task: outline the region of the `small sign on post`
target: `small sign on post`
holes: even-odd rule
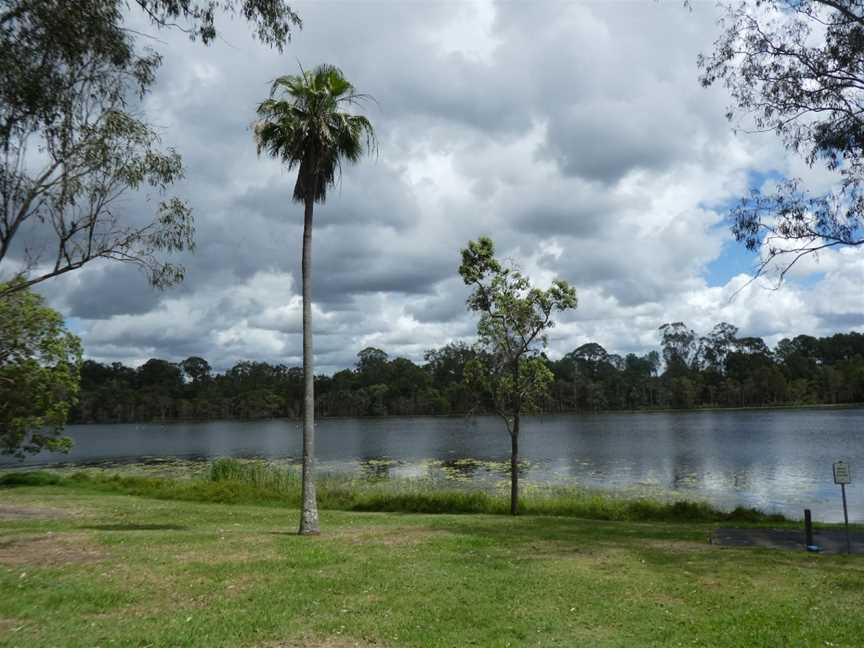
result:
[[[851,483],[851,472],[848,463],[842,460],[834,463],[833,468],[834,482],[841,486],[842,499],[846,534],[847,554],[851,554],[851,546],[849,530],[848,514],[845,487],[846,485]]]
[[[851,476],[849,466],[845,461],[838,461],[833,464],[834,484],[845,485],[851,483]]]

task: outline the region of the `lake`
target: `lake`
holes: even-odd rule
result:
[[[755,410],[563,415],[526,418],[520,443],[526,482],[550,484],[576,484],[608,491],[707,500],[720,507],[749,506],[802,518],[805,506],[812,509],[816,521],[842,521],[839,487],[833,484],[832,462],[842,458],[851,463],[853,482],[847,489],[851,519],[864,522],[864,492],[855,469],[864,467],[864,408],[842,409]],[[382,476],[432,477],[443,476],[486,487],[505,481],[510,440],[500,421],[493,417],[464,418],[452,417],[329,419],[319,421],[316,452],[320,471],[362,471]],[[300,453],[300,425],[297,421],[271,420],[156,424],[72,425],[66,430],[76,443],[69,455],[44,454],[26,459],[24,465],[139,461],[148,458],[262,457],[296,461]],[[0,466],[22,465],[17,460],[1,458]]]

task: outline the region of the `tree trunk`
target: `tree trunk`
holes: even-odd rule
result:
[[[518,410],[515,413],[513,427],[511,433],[511,492],[510,511],[511,515],[518,515],[519,482],[518,463],[518,454],[519,450],[518,445],[519,440],[520,418],[520,414]]]
[[[518,445],[519,439],[522,397],[518,393],[520,389],[520,359],[517,357],[513,367],[514,389],[518,390],[513,402],[514,408],[514,416],[513,425],[511,433],[511,492],[510,513],[514,516],[518,515],[519,482],[518,465],[518,454],[519,450]]]
[[[304,397],[303,420],[302,489],[302,505],[299,535],[315,535],[320,533],[314,477],[314,367],[311,302],[311,290],[312,284],[311,269],[313,213],[313,199],[307,198],[305,202],[302,256],[302,308]]]

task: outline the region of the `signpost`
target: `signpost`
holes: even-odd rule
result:
[[[851,554],[851,544],[850,540],[848,516],[845,486],[851,482],[851,475],[849,465],[845,462],[841,460],[833,463],[833,474],[835,484],[839,484],[841,488],[846,536],[847,554]]]

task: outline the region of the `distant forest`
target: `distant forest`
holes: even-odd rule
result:
[[[760,337],[739,337],[737,328],[723,322],[702,337],[680,322],[661,326],[662,348],[644,355],[608,353],[599,343],[584,344],[558,360],[546,360],[556,379],[543,410],[549,413],[649,409],[857,403],[864,402],[864,334],[853,332],[820,338],[804,335],[781,340],[772,351]],[[71,415],[74,423],[132,422],[204,419],[300,417],[302,404],[302,368],[243,361],[222,373],[214,373],[205,358],[191,357],[178,363],[153,358],[136,369],[117,363],[107,365],[88,360],[82,365],[80,401]],[[477,411],[474,396],[463,384],[463,367],[477,352],[468,344],[457,342],[426,352],[423,365],[402,357],[390,358],[385,351],[375,348],[361,350],[354,368],[316,377],[316,415],[321,416],[446,415]]]

